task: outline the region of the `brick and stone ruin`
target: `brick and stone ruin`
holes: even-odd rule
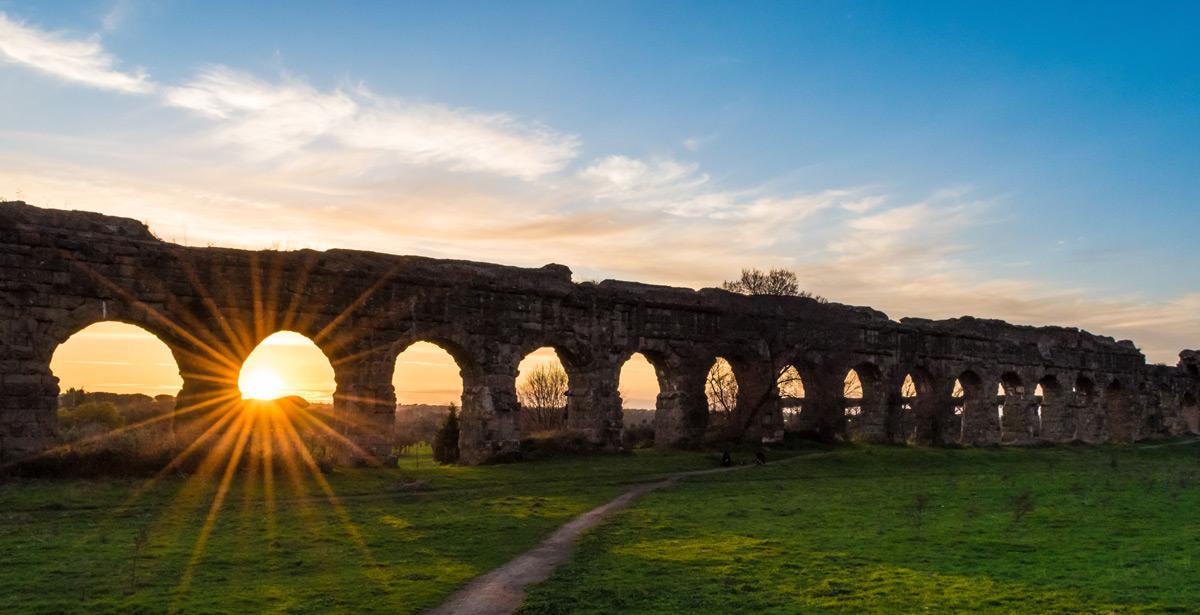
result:
[[[541,346],[556,348],[569,377],[567,428],[601,449],[621,446],[622,406],[617,387],[620,368],[634,352],[642,353],[655,367],[660,388],[654,422],[656,446],[681,447],[698,444],[708,424],[705,377],[716,356],[730,362],[739,385],[735,416],[747,440],[779,437],[785,410],[796,409],[802,429],[831,439],[977,446],[1045,442],[1124,442],[1196,432],[1200,426],[1200,351],[1182,351],[1177,366],[1149,365],[1134,344],[1063,327],[1030,327],[968,317],[949,320],[891,319],[877,310],[793,297],[743,296],[716,289],[695,290],[617,281],[573,283],[569,268],[554,264],[535,269],[348,250],[253,251],[182,246],[158,240],[141,222],[93,213],[42,209],[19,202],[0,203],[0,455],[14,460],[55,443],[58,384],[48,365],[57,346],[86,326],[106,320],[130,323],[153,333],[172,350],[184,382],[177,404],[193,412],[211,400],[237,397],[237,369],[260,341],[278,330],[292,330],[311,338],[335,367],[335,412],[375,428],[356,432],[365,450],[378,449],[397,405],[391,378],[398,354],[417,340],[438,344],[456,360],[463,378],[461,450],[464,463],[478,463],[512,456],[521,441],[514,381],[521,358]],[[790,365],[800,374],[806,392],[800,403],[780,401],[776,377]],[[861,398],[846,399],[842,381],[854,369],[862,383]]]

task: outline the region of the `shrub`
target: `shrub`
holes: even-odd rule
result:
[[[447,464],[457,463],[459,456],[459,448],[458,444],[460,432],[456,406],[451,404],[445,420],[439,430],[433,444],[433,458],[440,463]]]
[[[74,430],[93,425],[108,428],[113,428],[119,426],[123,423],[121,414],[116,405],[111,402],[86,402],[70,408],[59,411],[59,420],[62,428]]]
[[[623,430],[623,448],[630,449],[650,448],[654,446],[655,440],[654,426],[644,425],[645,426],[627,427]]]

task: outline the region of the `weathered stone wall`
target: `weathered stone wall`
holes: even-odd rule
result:
[[[397,355],[416,340],[439,344],[457,360],[464,380],[462,446],[464,461],[477,463],[515,452],[520,437],[515,388],[517,365],[526,354],[544,345],[556,348],[569,374],[568,426],[601,447],[619,447],[622,425],[617,380],[623,362],[639,351],[656,367],[660,386],[655,423],[658,444],[684,447],[698,442],[707,424],[704,377],[715,356],[729,359],[740,386],[737,416],[751,438],[773,437],[783,426],[774,377],[783,366],[794,365],[804,381],[803,424],[820,435],[878,441],[985,445],[1003,442],[1128,440],[1196,431],[1200,416],[1189,418],[1200,392],[1200,354],[1185,350],[1177,367],[1149,366],[1133,344],[1062,327],[1025,327],[978,319],[892,321],[878,311],[799,298],[746,297],[711,288],[698,291],[625,282],[573,283],[568,268],[555,264],[535,269],[344,250],[280,252],[186,247],[159,241],[139,222],[92,213],[57,211],[11,201],[0,206],[0,455],[12,458],[40,450],[53,440],[57,386],[48,364],[56,347],[81,328],[106,319],[132,323],[153,333],[172,349],[184,380],[178,415],[196,416],[235,397],[240,364],[263,338],[283,329],[309,336],[333,363],[337,385],[335,409],[365,428],[355,431],[364,449],[379,449],[396,403],[391,380]],[[860,415],[847,423],[841,380],[854,368],[864,384]],[[913,400],[899,396],[905,374],[911,374],[920,394]],[[964,382],[964,398],[952,396],[954,380]]]

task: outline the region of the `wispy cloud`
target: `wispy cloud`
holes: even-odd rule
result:
[[[103,49],[98,36],[94,35],[84,39],[70,38],[66,34],[41,30],[10,18],[5,13],[0,13],[0,56],[9,62],[24,65],[64,80],[93,87],[126,93],[141,94],[152,92],[154,85],[143,70],[139,69],[132,72],[117,70],[115,58]]]
[[[299,78],[287,77],[272,83],[220,65],[206,69],[188,83],[166,91],[166,101],[174,106],[190,110],[216,121],[215,140],[236,146],[256,159],[274,159],[305,149],[331,157],[354,153],[360,173],[365,165],[441,165],[455,171],[478,171],[531,180],[562,169],[577,154],[578,138],[500,113],[484,113],[428,103],[414,103],[375,94],[363,87],[322,92]]]
[[[288,183],[285,175],[263,187],[260,174],[240,172],[235,164],[198,176],[163,174],[155,179],[47,161],[34,169],[29,161],[0,157],[0,187],[20,187],[31,202],[49,206],[79,207],[148,220],[153,231],[172,241],[248,247],[342,247],[537,266],[551,261],[570,265],[580,279],[609,277],[699,287],[716,285],[743,266],[783,266],[796,269],[804,287],[836,301],[877,307],[895,318],[910,316],[941,318],[971,314],[1025,324],[1064,324],[1084,327],[1097,333],[1136,340],[1151,360],[1172,363],[1179,349],[1200,339],[1200,294],[1159,301],[1106,296],[1105,289],[1058,287],[1032,279],[992,276],[962,258],[987,232],[991,203],[964,195],[935,194],[919,202],[895,202],[886,195],[855,189],[773,196],[757,195],[755,190],[724,192],[707,185],[674,198],[717,202],[719,215],[682,216],[597,196],[593,206],[580,207],[589,183],[556,193],[543,181],[515,193],[506,187],[475,199],[455,177],[421,179],[423,189],[399,198],[400,188],[390,184],[364,186],[354,191],[270,188]],[[875,204],[862,214],[845,205],[867,200]],[[395,216],[400,209],[420,215]],[[545,191],[546,202],[534,200]]]
[[[120,27],[133,11],[134,7],[133,0],[115,0],[102,19],[102,26],[106,32],[113,32],[120,28]]]
[[[597,197],[642,198],[654,193],[692,189],[703,185],[710,180],[707,174],[698,173],[698,165],[694,163],[685,163],[669,159],[655,159],[648,161],[621,155],[612,155],[597,160],[579,173],[582,178],[595,183]]]

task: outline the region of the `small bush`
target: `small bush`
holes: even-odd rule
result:
[[[433,456],[436,461],[443,464],[450,464],[457,463],[459,459],[459,443],[460,430],[457,413],[457,408],[452,404],[445,420],[439,430],[433,444]]]
[[[93,425],[108,428],[118,427],[123,423],[122,416],[116,405],[110,402],[101,401],[99,402],[86,402],[73,407],[60,410],[58,414],[60,425],[64,430],[71,430]]]
[[[647,448],[653,447],[655,443],[655,434],[653,426],[639,426],[637,427],[626,427],[623,432],[622,439],[622,446],[627,450]]]

